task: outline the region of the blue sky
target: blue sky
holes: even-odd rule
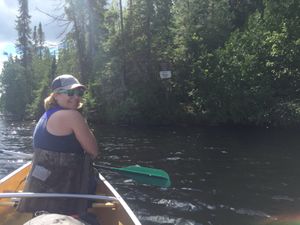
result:
[[[58,15],[62,13],[62,10],[59,10],[59,5],[64,1],[60,0],[28,0],[29,4],[29,12],[31,16],[31,27],[38,26],[39,22],[41,22],[45,33],[47,44],[52,45],[56,45],[61,41],[62,37],[58,37],[61,32],[63,28],[58,24],[53,22],[53,19],[38,10],[41,10],[50,14]],[[7,56],[2,53],[6,52],[9,54],[16,55],[14,46],[17,38],[16,23],[18,12],[19,5],[17,0],[0,0],[0,19],[1,23],[0,36],[0,73],[2,70],[3,62],[7,60]]]

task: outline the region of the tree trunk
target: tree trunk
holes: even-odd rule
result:
[[[120,15],[121,31],[121,45],[122,51],[121,50],[122,57],[121,55],[122,61],[122,71],[121,80],[121,84],[124,90],[125,88],[126,90],[126,53],[125,46],[124,29],[123,13],[122,4],[122,0],[119,0],[120,11]]]

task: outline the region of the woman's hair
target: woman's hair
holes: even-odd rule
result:
[[[49,96],[44,99],[44,105],[45,111],[46,111],[58,105],[54,97],[54,93],[51,93]]]
[[[49,96],[44,99],[44,107],[45,111],[46,111],[57,106],[58,106],[58,104],[55,99],[54,97],[54,93],[51,93]],[[83,102],[80,102],[78,108],[76,109],[78,109],[82,108],[83,104]]]

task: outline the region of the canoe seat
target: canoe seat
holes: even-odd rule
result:
[[[0,207],[3,206],[7,206],[16,207],[17,206],[17,202],[13,201],[4,201],[6,202],[2,201],[0,203]]]

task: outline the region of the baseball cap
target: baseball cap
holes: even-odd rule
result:
[[[58,90],[64,89],[62,90],[67,90],[76,88],[81,87],[85,89],[87,88],[79,82],[77,78],[76,78],[72,75],[67,74],[63,74],[55,78],[52,83],[51,86],[52,91],[56,90],[60,89]]]

